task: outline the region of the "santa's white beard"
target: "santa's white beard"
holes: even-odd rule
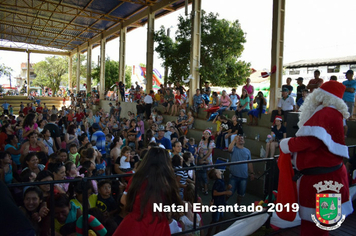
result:
[[[345,103],[342,99],[336,97],[321,89],[315,89],[312,93],[307,96],[303,104],[300,108],[301,113],[300,114],[299,118],[298,127],[300,128],[311,118],[315,111],[318,106],[322,105],[325,107],[333,106],[335,108],[343,115],[344,119],[347,119],[349,116],[347,105]]]

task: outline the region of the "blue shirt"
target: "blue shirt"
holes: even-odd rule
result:
[[[7,103],[2,104],[2,106],[4,110],[8,110],[8,108],[10,104],[6,102]]]
[[[202,102],[202,95],[201,94],[197,95],[195,94],[193,97],[193,101],[194,105],[199,104],[203,103]]]
[[[164,137],[163,137],[160,139],[156,138],[156,143],[158,144],[162,144],[165,148],[166,149],[170,149],[170,150],[172,149],[172,145],[170,140]]]
[[[101,153],[102,154],[106,154],[106,147],[105,149],[106,143],[106,138],[105,134],[101,131],[97,131],[94,133],[93,134],[91,138],[91,141],[96,141],[96,145],[95,145]]]
[[[301,106],[304,102],[304,100],[302,96],[297,102],[298,107],[302,107]]]
[[[99,123],[100,121],[101,116],[100,115],[98,116],[94,115],[94,117],[96,121],[95,123]]]
[[[354,102],[355,96],[355,91],[354,93],[348,92],[345,91],[343,96],[343,100],[346,102]],[[348,81],[350,80],[347,80],[343,82],[343,84],[344,86],[345,84],[346,88],[354,88],[356,92],[356,81],[354,80]]]
[[[233,151],[231,157],[231,162],[242,161],[251,160],[251,151],[246,148],[239,148],[235,146],[233,149]],[[230,167],[230,173],[236,177],[244,178],[248,178],[248,163],[244,163],[246,164],[232,165]]]
[[[238,99],[238,95],[236,93],[235,95],[231,94],[230,96],[231,102],[231,107],[237,107],[236,102],[237,104]]]

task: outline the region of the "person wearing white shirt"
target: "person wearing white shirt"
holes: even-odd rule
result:
[[[152,105],[153,103],[153,98],[152,98],[154,94],[153,90],[151,90],[149,95],[148,93],[144,98],[145,108],[146,116],[146,120],[148,120],[150,118]]]
[[[278,113],[278,115],[283,115],[284,117],[284,125],[286,128],[287,124],[287,119],[289,112],[291,112],[295,111],[295,100],[289,95],[289,91],[287,88],[283,88],[282,93],[282,97],[279,101],[278,104],[278,110],[273,110],[272,113],[271,118],[271,122],[274,122],[275,117]]]

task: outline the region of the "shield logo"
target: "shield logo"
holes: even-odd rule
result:
[[[316,194],[316,219],[321,223],[327,225],[331,225],[336,223],[340,220],[342,216],[341,207],[341,194],[325,193],[326,194],[321,193],[317,193],[319,194]]]

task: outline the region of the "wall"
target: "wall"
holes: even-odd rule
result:
[[[121,102],[121,117],[126,117],[128,112],[129,111],[134,112],[136,115],[136,104],[138,103],[125,102]],[[109,104],[110,102],[114,104],[115,104],[115,101],[101,100],[100,103],[100,107],[102,107],[106,113],[110,111],[110,107]],[[92,109],[95,110],[95,109],[96,108]]]

